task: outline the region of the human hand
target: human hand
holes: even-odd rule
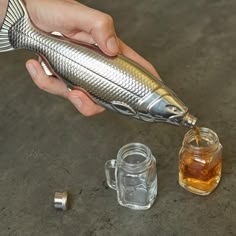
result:
[[[143,66],[152,73],[158,77],[159,77],[153,66],[118,38],[115,31],[113,21],[110,16],[72,0],[25,0],[26,7],[32,21],[37,27],[46,32],[51,32],[56,31],[61,33],[67,37],[76,40],[92,44],[96,43],[101,50],[106,54],[112,56],[116,55],[119,52],[135,61]],[[79,90],[68,91],[67,87],[63,81],[53,77],[49,77],[46,75],[38,61],[32,59],[26,62],[26,66],[28,71],[36,85],[41,89],[49,93],[62,96],[70,100],[75,107],[85,116],[90,116],[102,112],[104,108],[96,104],[85,94]]]

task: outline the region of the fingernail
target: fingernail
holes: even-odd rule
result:
[[[73,104],[74,104],[75,107],[80,108],[82,104],[81,100],[77,97],[74,97],[71,99]]]
[[[26,67],[28,71],[31,76],[31,77],[35,77],[36,75],[36,71],[33,65],[31,64],[27,64]]]
[[[110,38],[107,40],[107,47],[111,52],[116,53],[117,53],[119,49],[118,46],[116,38],[114,36]]]

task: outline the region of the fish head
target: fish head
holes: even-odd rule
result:
[[[188,113],[188,109],[185,105],[170,89],[163,87],[148,95],[143,101],[140,107],[142,112],[141,114],[146,114],[153,121],[162,122],[171,124],[176,125],[182,125],[190,127],[195,125],[197,119],[193,116]]]

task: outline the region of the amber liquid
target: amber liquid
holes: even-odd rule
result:
[[[195,152],[194,151],[188,152],[186,149],[181,155],[180,159],[179,168],[179,181],[180,185],[188,190],[197,194],[203,195],[207,195],[213,191],[218,184],[220,180],[221,176],[222,160],[221,156],[214,156],[213,161],[212,158],[214,154],[210,152],[207,152],[203,150],[200,153],[199,151]],[[195,145],[200,146],[205,142],[202,138],[198,129],[196,132]]]
[[[200,146],[202,139],[200,132],[200,131],[199,127],[195,126],[194,125],[193,129],[195,133],[195,138],[197,146]]]

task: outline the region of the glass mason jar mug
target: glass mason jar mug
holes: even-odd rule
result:
[[[217,186],[221,178],[222,160],[222,146],[216,133],[210,129],[201,127],[189,130],[185,135],[179,154],[179,183],[182,187],[191,192],[196,194],[203,195],[207,195],[211,193]]]
[[[156,160],[148,147],[142,144],[138,143],[131,143],[122,147],[119,151],[117,155],[117,159],[110,160],[106,162],[105,167],[105,171],[107,182],[107,184],[117,192],[117,198],[120,205],[133,209],[138,210],[142,210],[149,209],[154,202],[157,194],[157,181],[156,164]]]

